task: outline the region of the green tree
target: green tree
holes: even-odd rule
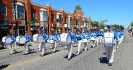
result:
[[[130,24],[130,26],[133,26],[133,20]]]
[[[99,27],[99,29],[104,29],[105,27],[105,22],[109,21],[106,19],[104,20],[100,20]]]
[[[99,22],[97,21],[92,21],[90,22],[92,27],[97,26],[98,28]]]

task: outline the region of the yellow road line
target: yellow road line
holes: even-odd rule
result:
[[[57,54],[67,51],[68,50],[64,50],[54,53],[46,55],[42,57],[38,57],[28,60],[18,63],[11,65],[8,67],[1,70],[7,70],[11,68],[17,67],[22,65],[25,64],[39,60],[43,58],[46,58],[54,55]]]

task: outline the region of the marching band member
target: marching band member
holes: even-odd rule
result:
[[[114,50],[115,53],[118,48],[119,40],[119,35],[118,31],[115,32],[114,30],[114,39],[115,43]]]
[[[124,32],[123,30],[121,31],[122,35],[122,41],[123,43],[123,38]]]
[[[60,47],[63,46],[60,40],[61,31],[60,33],[59,31],[57,35],[59,44]]]
[[[55,32],[53,32],[52,40],[55,42],[52,44],[53,53],[56,52],[57,45],[57,41],[58,37],[57,37]]]
[[[85,46],[84,50],[87,51],[88,49],[87,45],[88,47],[88,42],[89,36],[88,38],[89,34],[88,36],[87,31],[85,31],[83,35],[83,39],[87,39],[86,43],[85,41],[84,44],[84,48]]]
[[[39,52],[41,52],[42,51],[41,47],[41,43],[39,43],[38,50],[39,48]],[[41,34],[41,31],[39,27],[38,30],[38,34]]]
[[[25,50],[26,50],[24,54],[25,54],[25,55],[30,53],[31,51],[30,47],[29,46],[31,39],[30,34],[29,36],[28,31],[25,31],[25,33],[26,43],[24,44],[25,48]]]
[[[78,35],[75,37],[77,37],[78,49],[77,54],[78,56],[81,52],[82,54],[81,47],[83,36],[80,30],[78,30]]]
[[[95,32],[91,34],[91,37],[93,37],[96,39],[91,41],[93,41],[93,47],[92,45],[93,48],[96,47],[97,43],[97,39],[96,38],[97,38],[97,34]]]
[[[110,47],[104,45],[105,47],[106,56],[108,61],[108,65],[111,66],[112,66],[112,65],[114,58],[114,45]],[[109,33],[113,34],[110,36],[114,36],[112,37],[113,39],[115,35],[114,34],[113,30],[113,26],[111,24],[109,27],[108,25],[109,31]]]
[[[53,32],[52,34],[48,36],[48,39],[49,41],[52,40],[53,36]],[[53,43],[50,42],[50,47],[48,48],[52,49]]]
[[[13,31],[11,34],[11,37],[12,41],[10,45],[11,45],[11,54],[15,54],[17,52],[14,48],[16,39],[14,35],[15,35]]]
[[[100,30],[98,33],[99,37],[99,42],[101,45],[102,42],[103,34]]]
[[[44,42],[42,42],[40,46],[41,46],[42,51],[41,56],[44,56],[46,54],[46,50],[47,50],[45,46],[46,43],[48,39],[48,37],[45,32],[45,31],[44,27],[42,30],[42,34],[43,36]]]
[[[72,42],[71,43],[67,45],[68,51],[68,60],[70,60],[72,55],[72,48],[75,41],[76,43],[76,36],[72,31],[72,27],[68,28],[69,32],[71,35],[71,40]]]

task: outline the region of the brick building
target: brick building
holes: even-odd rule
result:
[[[7,18],[10,19],[8,20],[15,19],[15,17],[21,20],[22,22],[23,23],[19,24],[18,29],[18,33],[23,35],[25,30],[29,30],[27,31],[29,32],[31,36],[37,32],[38,32],[38,28],[44,27],[45,28],[46,28],[47,33],[50,34],[51,34],[52,30],[53,27],[56,32],[59,28],[64,32],[68,29],[66,28],[72,26],[74,31],[74,26],[77,26],[77,28],[81,28],[82,29],[87,23],[87,27],[85,28],[89,28],[88,21],[90,21],[91,18],[90,17],[86,18],[88,17],[83,17],[83,12],[79,5],[77,5],[74,11],[75,12],[70,13],[66,12],[65,11],[64,9],[58,10],[52,8],[50,4],[45,5],[47,6],[42,6],[42,5],[30,2],[30,0],[18,0],[15,2],[14,2],[11,0],[0,0],[0,30],[1,34],[0,32],[0,37],[2,37],[4,36],[11,31],[16,29],[15,26],[15,24],[11,25],[12,24],[5,24]],[[31,20],[33,20],[35,21],[35,25],[34,26],[30,26],[30,24],[29,24]]]

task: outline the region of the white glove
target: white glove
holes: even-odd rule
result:
[[[74,43],[74,41],[71,42]]]

